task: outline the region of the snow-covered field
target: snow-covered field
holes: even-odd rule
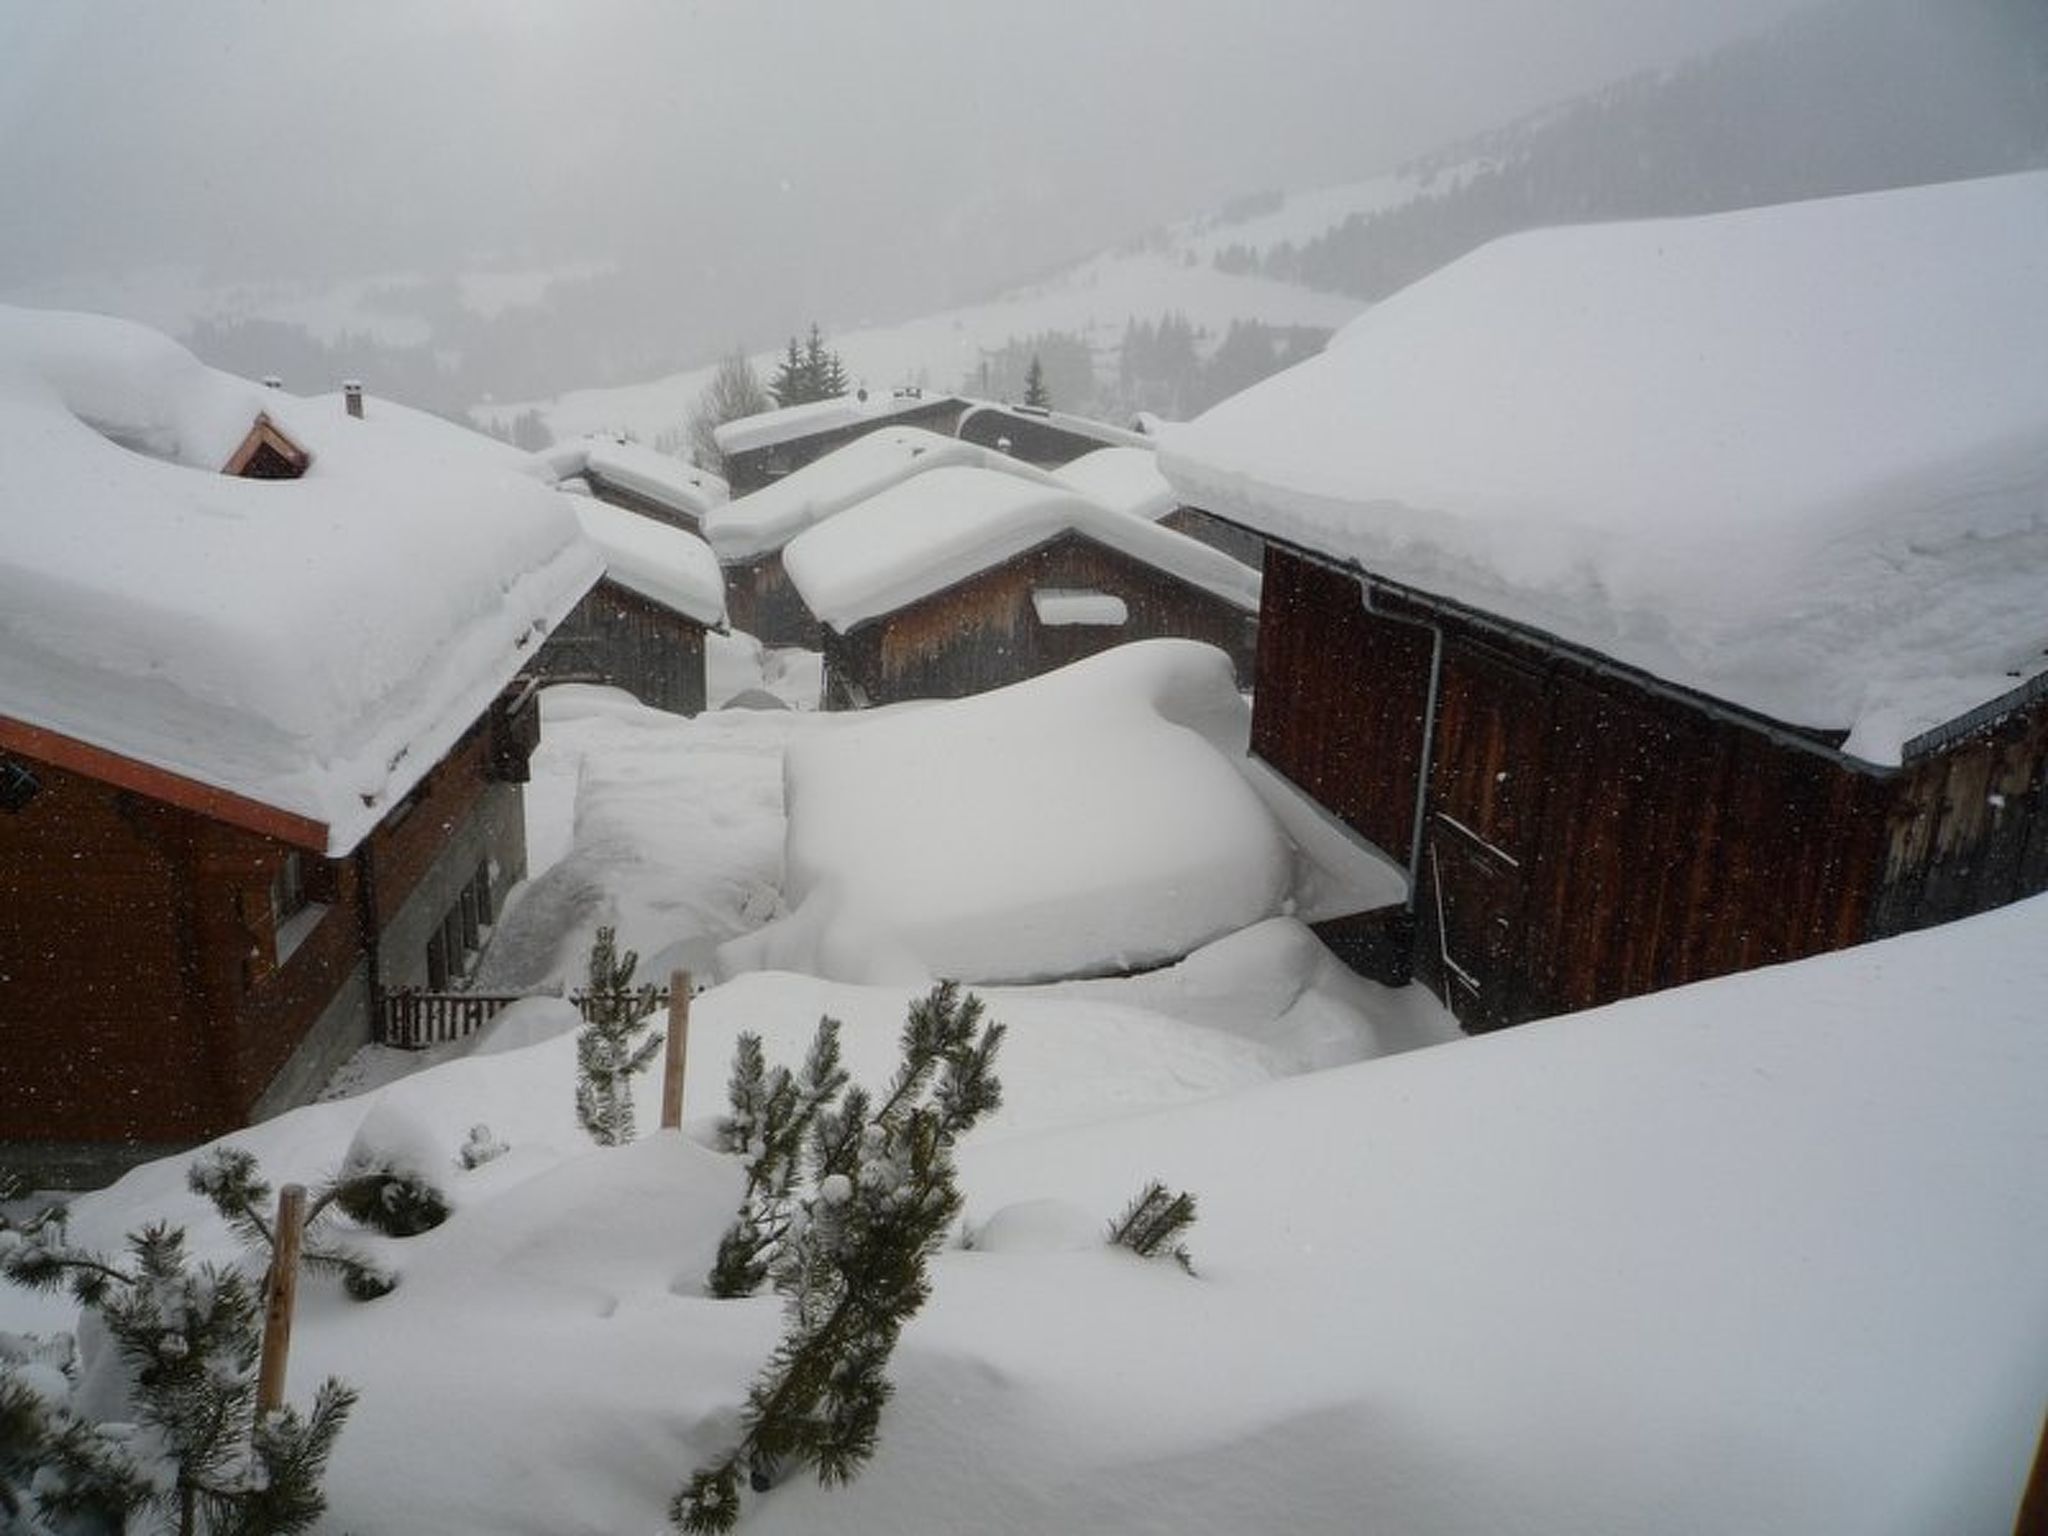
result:
[[[1005,1024],[1003,1108],[961,1147],[966,1229],[934,1262],[934,1298],[903,1335],[876,1460],[850,1488],[825,1491],[802,1475],[749,1502],[741,1531],[1476,1532],[2007,1532],[2048,1381],[2048,1158],[2048,899],[1934,932],[1479,1039],[1449,1041],[1427,1002],[1352,979],[1291,918],[1267,918],[1153,974],[983,993]],[[711,1301],[702,1281],[739,1189],[738,1165],[708,1148],[736,1032],[762,1033],[772,1060],[793,1060],[822,1012],[840,1018],[855,1080],[884,1078],[911,985],[862,986],[757,970],[695,999],[684,1133],[647,1132],[630,1148],[593,1148],[573,1117],[574,1011],[547,999],[519,1005],[471,1054],[238,1134],[277,1181],[333,1171],[369,1114],[438,1149],[455,1216],[421,1238],[365,1241],[402,1274],[396,1293],[365,1305],[308,1281],[293,1342],[292,1396],[333,1372],[363,1391],[330,1469],[324,1532],[655,1533],[684,1478],[729,1442],[744,1392],[779,1333],[777,1300]],[[793,711],[732,709],[675,721],[594,690],[557,690],[534,770],[534,878],[501,925],[494,964],[537,984],[572,980],[590,930],[612,921],[655,973],[769,920],[783,901],[782,748],[871,727]],[[76,1203],[74,1235],[104,1248],[149,1218],[187,1222],[203,1256],[236,1251],[171,1159]],[[1152,1177],[1197,1195],[1193,1277],[1098,1242],[1108,1220]],[[801,699],[814,676],[736,641],[717,650],[714,698],[753,688]],[[4,1293],[0,1329],[65,1326],[64,1308]],[[511,1150],[466,1173],[454,1154],[479,1123]],[[656,1123],[656,1087],[643,1079],[641,1125]]]

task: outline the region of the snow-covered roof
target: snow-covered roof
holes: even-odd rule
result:
[[[714,510],[704,521],[705,535],[722,560],[734,563],[755,559],[779,549],[803,530],[892,485],[942,465],[972,465],[1000,471],[1043,484],[1055,484],[1046,472],[988,449],[915,426],[878,428],[753,492]]]
[[[1093,439],[1106,445],[1152,448],[1157,445],[1144,433],[1112,425],[1093,418],[1051,409],[997,401],[974,401],[962,415],[960,425],[963,431],[971,418],[987,415],[999,415],[1041,424]]]
[[[1213,548],[1156,524],[1102,506],[1074,492],[987,468],[948,465],[900,482],[792,539],[782,555],[790,580],[818,620],[841,632],[953,585],[1067,532],[1074,532],[1253,613],[1259,605],[1260,574]]]
[[[721,452],[729,455],[747,452],[818,433],[866,422],[880,421],[946,404],[953,397],[913,390],[885,392],[857,391],[830,399],[788,406],[723,423],[714,429],[714,439]]]
[[[1084,495],[1118,511],[1155,521],[1180,505],[1174,490],[1158,467],[1155,446],[1115,445],[1092,451],[1050,472],[1059,480]]]
[[[1677,683],[1796,724],[1851,730],[1845,749],[1874,762],[1896,761],[1903,740],[1996,694],[2041,667],[2048,620],[2048,173],[2035,173],[1694,218],[1541,231],[1499,240],[1389,299],[1339,333],[1325,353],[1165,433],[1160,464],[1185,501],[1392,579],[1541,629]]]
[[[729,489],[723,478],[670,455],[606,434],[594,434],[538,451],[528,460],[535,474],[554,483],[591,476],[701,521],[711,509],[728,501]]]
[[[577,497],[573,503],[584,533],[602,556],[608,578],[620,585],[707,627],[720,627],[726,622],[724,574],[706,541],[686,531],[590,497]]]
[[[309,401],[215,372],[154,331],[105,317],[0,309],[0,523],[0,717],[310,822],[334,855],[347,851],[449,751],[601,570],[565,500],[518,471],[517,458],[474,433],[372,398],[363,421],[348,417],[337,396]],[[248,482],[218,472],[260,411],[312,457],[300,480]]]

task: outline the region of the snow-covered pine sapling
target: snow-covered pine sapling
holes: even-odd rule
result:
[[[33,1500],[36,1512],[18,1521],[23,1531],[124,1530],[134,1515],[152,1509],[180,1536],[285,1536],[308,1529],[326,1508],[319,1483],[356,1395],[335,1378],[322,1383],[307,1414],[287,1406],[258,1417],[255,1370],[260,1350],[260,1297],[241,1271],[188,1263],[182,1231],[158,1223],[130,1236],[126,1265],[69,1244],[62,1211],[52,1210],[21,1227],[0,1220],[0,1276],[39,1291],[67,1288],[78,1304],[99,1314],[114,1348],[131,1434],[93,1424],[48,1390],[28,1389],[18,1370],[0,1401],[0,1419],[8,1433],[1,1509]],[[32,1455],[36,1463],[24,1480],[17,1468]]]
[[[1185,1192],[1169,1194],[1163,1183],[1153,1179],[1110,1226],[1107,1239],[1112,1245],[1123,1246],[1146,1258],[1169,1255],[1189,1274],[1194,1273],[1191,1256],[1181,1238],[1196,1220],[1195,1197]]]
[[[730,1113],[718,1123],[718,1147],[747,1159],[747,1181],[740,1212],[723,1237],[706,1287],[715,1298],[750,1296],[767,1278],[775,1247],[788,1223],[792,1190],[801,1170],[806,1139],[816,1116],[842,1092],[849,1078],[840,1062],[839,1021],[822,1016],[799,1074],[780,1066],[768,1070],[759,1036],[744,1032],[738,1037],[728,1091]]]
[[[464,1143],[458,1154],[458,1160],[464,1171],[472,1171],[510,1151],[509,1144],[498,1138],[487,1124],[480,1123],[471,1127]]]
[[[769,1189],[782,1181],[785,1193],[763,1199],[753,1217],[759,1230],[771,1234],[768,1273],[785,1304],[785,1334],[748,1395],[741,1440],[723,1459],[699,1470],[671,1503],[671,1520],[687,1533],[729,1532],[739,1520],[742,1476],[757,1493],[770,1487],[785,1467],[808,1461],[825,1485],[848,1482],[873,1453],[883,1408],[893,1390],[885,1370],[902,1328],[929,1296],[928,1264],[962,1207],[951,1153],[956,1140],[1002,1101],[994,1063],[1005,1030],[998,1022],[983,1026],[981,1001],[947,982],[912,1004],[901,1040],[902,1060],[879,1104],[862,1088],[850,1087],[817,1105],[802,1140],[802,1195],[781,1163],[763,1172]],[[747,1103],[766,1104],[775,1079],[742,1062],[734,1078],[748,1082]],[[837,1077],[836,1032],[820,1029],[829,1053],[814,1081]]]
[[[299,1261],[308,1270],[336,1275],[351,1298],[365,1302],[389,1293],[398,1284],[395,1276],[334,1235],[324,1217],[337,1204],[352,1217],[388,1235],[403,1236],[428,1228],[412,1224],[430,1196],[446,1215],[446,1200],[429,1187],[375,1173],[327,1184],[307,1203]],[[273,1189],[261,1175],[255,1156],[242,1148],[225,1145],[201,1156],[187,1169],[187,1186],[210,1202],[249,1247],[269,1259],[276,1247],[270,1214],[274,1208]],[[405,1215],[405,1220],[380,1220],[392,1209],[383,1196],[394,1188],[400,1192],[394,1204]]]
[[[581,1006],[587,1024],[577,1039],[578,1077],[576,1105],[580,1122],[598,1145],[613,1146],[629,1143],[635,1138],[635,1118],[631,1079],[646,1070],[664,1042],[661,1033],[646,1033],[658,1005],[658,991],[651,983],[634,990],[632,980],[638,958],[636,951],[617,952],[613,927],[599,927],[589,958],[587,984]]]

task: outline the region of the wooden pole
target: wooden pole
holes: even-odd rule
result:
[[[266,1286],[265,1318],[259,1372],[256,1410],[259,1416],[282,1407],[307,1194],[304,1185],[292,1183],[281,1188],[274,1231],[273,1256]]]
[[[671,973],[669,1011],[664,1074],[661,1125],[663,1129],[681,1129],[684,1083],[686,1069],[690,1002],[690,972],[678,970]]]

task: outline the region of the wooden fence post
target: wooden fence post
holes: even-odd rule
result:
[[[288,1183],[281,1188],[273,1234],[273,1255],[266,1285],[265,1315],[256,1404],[258,1417],[282,1407],[306,1203],[306,1189],[302,1184]]]
[[[661,1124],[663,1129],[679,1129],[682,1122],[683,1091],[686,1067],[690,1003],[690,973],[679,970],[671,973]]]

